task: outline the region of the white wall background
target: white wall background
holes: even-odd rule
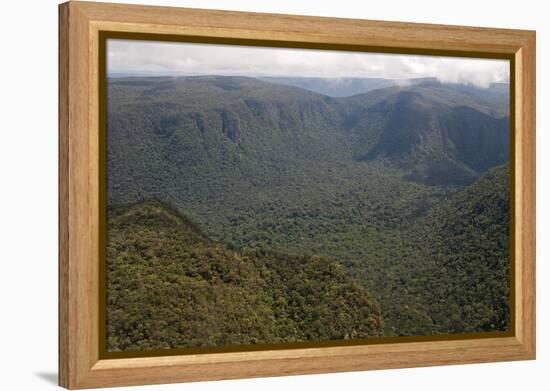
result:
[[[0,119],[0,251],[0,314],[0,390],[39,390],[55,388],[57,372],[57,0],[27,0],[1,2]],[[548,133],[549,80],[545,71],[550,69],[548,15],[544,10],[546,2],[538,0],[506,1],[463,0],[459,1],[416,0],[412,1],[304,0],[134,0],[135,3],[326,16],[529,29],[537,30],[538,105],[537,126],[538,270],[538,361],[395,370],[186,384],[136,388],[132,389],[208,391],[215,390],[345,389],[406,390],[545,390],[550,382],[550,348],[548,331],[550,312],[547,299],[550,292],[547,259],[550,255],[550,203],[550,153],[550,137]]]

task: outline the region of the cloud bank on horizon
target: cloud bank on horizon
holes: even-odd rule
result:
[[[302,49],[255,47],[240,46],[149,41],[109,39],[107,43],[107,75],[120,74],[153,75],[208,75],[279,76],[338,78],[372,78],[405,79],[425,77],[434,77],[444,82],[471,84],[486,88],[492,83],[509,82],[509,60],[391,54]]]

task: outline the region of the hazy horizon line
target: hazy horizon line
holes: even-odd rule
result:
[[[378,80],[402,82],[421,80],[432,81],[444,84],[452,84],[469,85],[481,88],[487,88],[492,85],[504,84],[509,86],[509,81],[507,80],[492,82],[488,86],[483,86],[467,81],[447,81],[441,80],[435,76],[424,76],[405,78],[399,78],[368,76],[299,76],[291,75],[269,74],[233,73],[188,73],[166,72],[142,71],[108,71],[106,75],[109,78],[156,77],[169,77],[174,78],[197,77],[245,77],[257,79],[266,78],[283,78],[306,79],[317,79],[334,81],[355,79],[356,80]]]

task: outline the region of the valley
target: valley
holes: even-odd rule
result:
[[[269,80],[230,76],[114,78],[108,80],[107,174],[109,283],[117,281],[111,292],[128,292],[119,275],[127,263],[137,262],[131,282],[156,274],[152,261],[164,265],[161,279],[146,280],[154,291],[183,273],[182,283],[198,286],[195,296],[211,316],[213,338],[177,330],[176,319],[169,329],[177,343],[170,343],[170,337],[147,337],[141,346],[138,337],[124,340],[124,314],[132,313],[133,321],[143,325],[135,308],[124,307],[129,298],[115,293],[108,295],[111,324],[112,349],[143,349],[180,346],[209,346],[307,340],[426,335],[505,330],[509,327],[509,146],[508,89],[499,84],[486,88],[442,83],[432,79],[418,80],[405,86],[377,81],[377,89],[343,97],[344,90],[327,91],[331,83],[312,84],[312,80]],[[165,236],[165,228],[147,225],[152,206],[155,213],[161,208],[174,209],[175,221],[191,221],[206,242],[224,254],[220,259],[243,259],[251,279],[237,285],[248,293],[262,288],[265,295],[254,303],[236,301],[235,311],[250,308],[249,332],[234,324],[227,336],[213,325],[221,315],[206,299],[234,289],[230,283],[208,280],[185,271],[196,257],[189,256],[198,244],[185,242],[190,232],[176,228]],[[351,293],[332,287],[340,293],[331,301],[348,303],[338,312],[312,293],[324,288],[323,277],[309,277],[318,261],[341,266],[333,281],[347,286],[367,303],[360,318],[362,304],[345,300]],[[272,303],[280,299],[294,303],[313,300],[312,315],[297,326],[298,310],[291,316]],[[143,209],[143,217],[133,223],[140,233],[131,245],[118,245],[134,228],[119,217]],[[305,284],[311,283],[309,292],[296,302],[289,299],[300,284],[284,287],[296,272]],[[337,332],[325,330],[329,318],[347,319]],[[280,260],[288,258],[304,263],[300,272]],[[265,272],[276,267],[277,282],[265,280]],[[137,285],[132,301],[148,300]],[[355,88],[372,88],[372,83],[354,83]],[[290,328],[283,332],[275,324],[278,319]],[[211,255],[203,258],[202,268],[214,261]],[[158,315],[153,304],[149,320]],[[327,96],[305,88],[323,89]],[[361,318],[372,319],[361,327]]]

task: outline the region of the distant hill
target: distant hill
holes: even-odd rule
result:
[[[332,97],[344,97],[366,93],[373,90],[394,86],[402,81],[397,80],[378,78],[329,78],[307,77],[260,77],[259,79],[273,83],[298,87],[321,94]]]
[[[217,76],[213,75],[208,77],[246,77],[269,82],[274,84],[298,87],[313,92],[332,97],[345,97],[365,93],[377,89],[386,88],[392,86],[400,86],[411,85],[429,81],[437,81],[433,78],[399,79],[371,78],[352,78],[348,77],[338,78],[308,77],[255,76]],[[109,79],[124,78],[139,78],[162,77],[180,78],[187,77],[205,77],[198,74],[177,75],[177,73],[155,74],[147,72],[115,72],[108,75]]]
[[[144,202],[130,206],[117,208],[109,216],[107,320],[107,350],[112,351],[126,351],[171,348],[220,346],[285,342],[316,341],[373,337],[381,333],[381,321],[377,304],[363,287],[345,275],[342,265],[333,259],[322,257],[292,256],[280,254],[258,252],[242,254],[210,240],[193,224],[175,211],[157,202]]]
[[[358,158],[367,160],[384,157],[401,162],[404,168],[412,168],[408,178],[432,184],[470,183],[482,173],[493,166],[507,162],[509,158],[508,117],[496,118],[475,108],[479,103],[470,104],[462,100],[460,105],[450,105],[444,99],[440,99],[441,89],[437,86],[429,88],[423,86],[401,90],[395,94],[363,110],[357,124],[352,128],[358,136],[355,153]],[[377,118],[378,122],[369,121],[369,118]]]

